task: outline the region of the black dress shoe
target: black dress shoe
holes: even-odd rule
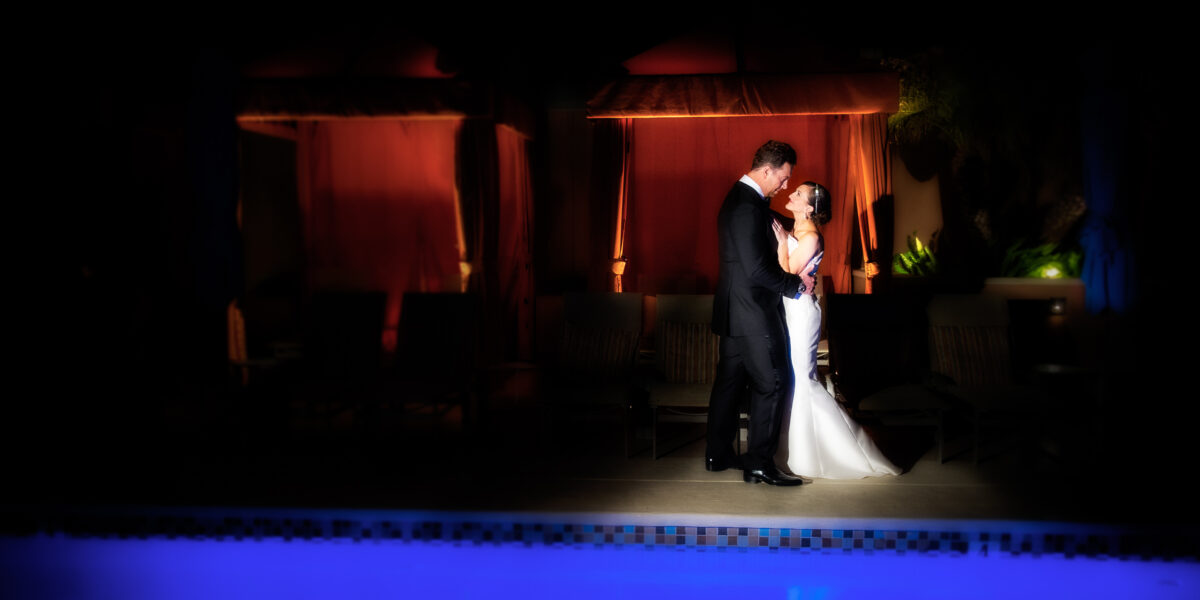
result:
[[[772,466],[759,469],[750,469],[744,470],[743,477],[745,482],[750,483],[758,483],[760,482],[778,486],[798,486],[804,483],[802,479],[785,474],[781,472],[776,468]]]
[[[722,471],[731,468],[741,468],[740,461],[736,458],[719,458],[705,457],[705,469],[708,471]]]

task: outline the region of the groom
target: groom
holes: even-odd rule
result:
[[[720,357],[709,404],[705,468],[711,472],[739,466],[733,445],[738,428],[738,398],[749,382],[751,390],[748,452],[740,458],[744,481],[777,485],[799,485],[802,480],[778,472],[773,459],[778,444],[782,404],[791,378],[787,355],[787,340],[780,296],[797,297],[802,278],[784,271],[778,261],[778,239],[773,232],[769,198],[787,184],[797,157],[792,146],[772,139],[755,152],[750,172],[743,176],[728,193],[719,212],[718,227],[720,265],[717,289],[714,298],[712,328],[720,337]]]

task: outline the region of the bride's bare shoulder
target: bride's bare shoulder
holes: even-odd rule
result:
[[[794,232],[791,234],[797,241],[799,246],[816,246],[820,244],[820,235],[815,231],[803,231],[798,233]]]

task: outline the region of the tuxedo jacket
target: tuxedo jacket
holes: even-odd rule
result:
[[[723,202],[718,218],[719,274],[713,305],[712,330],[720,336],[783,335],[782,296],[795,297],[801,283],[801,277],[786,272],[778,262],[778,244],[771,226],[772,218],[768,200],[763,198],[750,186],[740,181],[735,183]]]

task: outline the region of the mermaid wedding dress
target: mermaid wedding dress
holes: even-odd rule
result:
[[[902,472],[884,456],[859,424],[851,418],[818,380],[816,356],[820,336],[821,310],[815,296],[810,294],[797,299],[783,298],[790,345],[790,356],[795,382],[792,400],[784,406],[777,461],[778,465],[796,475],[815,478],[848,479],[887,475],[897,475]],[[817,253],[804,269],[814,277],[823,253],[821,244]],[[796,240],[789,236],[789,251],[794,251],[797,245]]]

